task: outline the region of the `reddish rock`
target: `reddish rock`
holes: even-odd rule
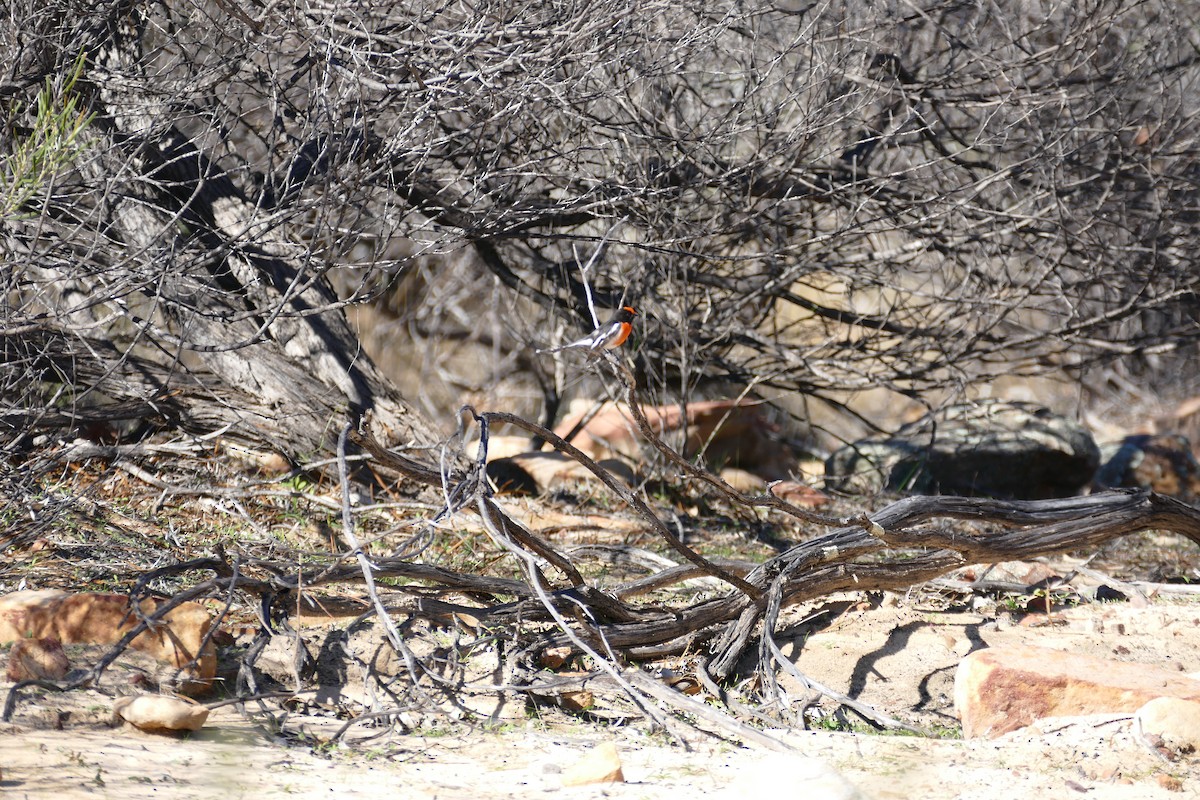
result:
[[[573,648],[569,646],[563,646],[545,649],[540,655],[539,660],[540,666],[547,669],[556,670],[565,665],[567,661],[573,653]]]
[[[823,493],[806,485],[793,481],[781,481],[771,485],[770,492],[774,495],[787,502],[799,507],[816,508],[831,502],[830,498]]]
[[[994,647],[972,653],[960,663],[955,679],[955,706],[963,726],[963,737],[997,737],[1044,717],[1133,712],[1158,696],[1200,701],[1200,681],[1152,665],[1109,661],[1045,648],[1026,646]]]
[[[1156,774],[1156,780],[1160,786],[1169,791],[1176,792],[1181,792],[1183,788],[1183,784],[1182,780],[1175,776],[1165,773]]]
[[[741,399],[700,401],[687,404],[685,413],[676,405],[642,406],[642,410],[653,431],[672,446],[677,446],[680,432],[686,430],[682,454],[689,459],[702,452],[709,463],[738,467],[769,480],[784,479],[795,469],[796,459],[787,446],[780,442],[777,429],[768,419],[761,401]],[[572,403],[572,410],[555,429],[556,434],[566,437],[578,424],[583,426],[571,442],[595,459],[618,456],[641,462],[644,443],[628,407],[622,404],[605,403],[597,410],[592,402]]]
[[[1059,572],[1040,562],[1008,561],[969,565],[952,572],[949,577],[968,582],[985,581],[1001,584],[1014,584],[1013,588],[1024,591],[1037,588],[1042,588],[1061,581]]]
[[[62,644],[112,644],[120,640],[137,622],[126,595],[87,593],[72,594],[56,590],[27,590],[0,596],[0,643],[52,637]],[[207,635],[212,625],[211,614],[198,603],[186,602],[166,613],[158,626],[135,637],[130,646],[178,669],[179,691],[190,694],[206,691],[211,687],[216,671],[215,647]],[[140,602],[140,611],[146,615],[153,614],[159,601],[147,599]]]
[[[30,638],[17,641],[10,651],[6,675],[8,680],[15,682],[27,680],[61,680],[70,671],[70,663],[62,644],[57,638],[50,637],[35,639]]]

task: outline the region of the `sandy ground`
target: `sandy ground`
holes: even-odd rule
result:
[[[376,796],[403,788],[403,797],[473,800],[527,796],[678,798],[684,792],[743,798],[756,789],[776,791],[824,766],[835,769],[867,799],[938,797],[970,799],[1086,796],[1117,800],[1198,796],[1200,781],[1191,775],[1197,764],[1165,764],[1131,740],[1127,722],[1082,721],[1009,736],[994,742],[965,742],[822,732],[780,734],[798,753],[777,754],[720,743],[694,745],[691,752],[630,730],[601,732],[591,729],[479,732],[464,736],[418,737],[377,750],[336,750],[326,754],[280,743],[230,712],[216,716],[204,731],[185,740],[147,734],[127,729],[79,728],[66,731],[5,731],[0,740],[1,787],[6,797],[241,798]],[[603,739],[617,743],[627,783],[602,786],[562,788],[561,772]]]
[[[639,798],[680,798],[685,793],[745,798],[759,791],[787,796],[889,798],[935,797],[973,799],[1083,796],[1100,799],[1181,798],[1200,797],[1200,757],[1169,763],[1135,740],[1126,717],[1050,720],[991,742],[821,731],[773,732],[796,752],[784,754],[701,737],[686,749],[660,734],[647,734],[634,727],[604,727],[515,719],[497,731],[453,729],[445,735],[409,735],[347,747],[312,747],[287,741],[229,707],[217,709],[202,732],[181,739],[108,726],[109,697],[78,691],[70,699],[50,693],[23,703],[23,724],[0,727],[0,789],[6,798],[241,798],[379,796],[473,800],[527,796]],[[1093,604],[1024,619],[999,611],[949,613],[925,610],[898,597],[881,605],[856,602],[852,598],[797,611],[791,635],[801,668],[813,678],[921,725],[953,724],[950,696],[954,664],[970,650],[1003,643],[1023,642],[1200,672],[1200,603]],[[600,741],[614,741],[621,755],[626,783],[563,788],[562,773]]]

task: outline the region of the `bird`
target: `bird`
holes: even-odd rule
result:
[[[620,347],[628,338],[632,330],[632,322],[638,313],[634,307],[626,305],[619,309],[612,318],[581,339],[557,347],[545,349],[539,349],[537,353],[552,353],[570,349],[583,349],[592,351],[601,350],[610,350]]]

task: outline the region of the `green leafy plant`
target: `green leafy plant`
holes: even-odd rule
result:
[[[86,53],[79,54],[70,73],[58,88],[49,76],[37,99],[37,112],[32,130],[24,137],[14,137],[12,149],[0,167],[0,219],[26,214],[22,209],[53,180],[54,175],[73,160],[83,148],[80,138],[95,117],[79,108],[79,96],[73,91],[86,66]],[[10,108],[9,129],[13,128],[13,120],[22,110],[19,103]]]

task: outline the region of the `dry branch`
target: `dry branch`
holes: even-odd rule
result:
[[[440,468],[385,448],[364,431],[352,430],[348,437],[363,449],[377,473],[398,472],[407,482],[441,490],[449,501],[441,515],[478,513],[504,548],[521,555],[522,578],[473,574],[394,555],[365,558],[360,548],[297,570],[295,565],[240,553],[231,558],[223,552],[148,572],[134,589],[136,595],[152,582],[185,572],[210,571],[214,576],[198,590],[231,597],[234,591],[261,596],[264,622],[289,609],[283,598],[334,583],[362,583],[365,568],[373,578],[404,578],[411,582],[390,588],[417,598],[404,609],[434,620],[467,619],[480,637],[499,635],[508,643],[510,682],[521,684],[520,674],[537,675],[541,653],[553,647],[592,652],[594,659],[638,662],[688,654],[703,654],[703,683],[731,677],[744,654],[757,652],[764,701],[769,698],[780,655],[771,642],[782,609],[842,590],[901,589],[942,576],[963,564],[1039,557],[1096,547],[1112,539],[1144,531],[1169,531],[1200,544],[1200,510],[1148,491],[1121,491],[1048,501],[1003,501],[975,498],[917,496],[897,500],[872,514],[849,518],[821,517],[804,509],[796,518],[806,526],[818,517],[830,530],[754,566],[713,559],[683,544],[652,508],[571,447],[538,426],[520,420],[520,425],[580,460],[609,484],[656,531],[666,530],[665,544],[692,552],[686,563],[658,568],[651,575],[608,588],[591,583],[576,563],[586,552],[561,551],[509,518],[483,478],[486,446],[472,463],[451,459]],[[701,575],[720,582],[727,590],[693,603],[632,602],[659,588]],[[727,503],[762,508],[762,499],[728,490],[691,464],[684,474],[721,491]],[[479,414],[482,426],[515,420],[508,414]],[[886,715],[861,707],[858,712],[879,724],[894,724]],[[93,457],[128,456],[130,450],[87,450]],[[343,525],[350,526],[357,511],[343,497]],[[627,665],[620,668],[628,692],[639,687]],[[651,440],[654,447],[671,451],[660,440]],[[754,590],[743,592],[728,576]],[[774,511],[788,513],[790,509],[772,504]],[[453,593],[453,603],[436,597]]]
[[[239,553],[234,559],[222,552],[148,572],[133,590],[136,595],[152,582],[185,572],[210,571],[214,576],[187,593],[253,594],[261,596],[264,624],[290,608],[282,599],[332,583],[362,583],[365,568],[373,578],[406,578],[410,583],[389,589],[415,596],[416,601],[403,606],[410,614],[435,620],[466,620],[481,641],[497,635],[506,642],[508,683],[532,694],[543,674],[539,656],[548,649],[565,647],[594,659],[620,665],[610,684],[636,696],[649,691],[629,663],[690,654],[701,655],[702,685],[731,676],[745,653],[757,653],[762,706],[756,713],[789,714],[782,704],[770,702],[775,671],[788,668],[772,641],[783,608],[843,590],[900,589],[939,577],[966,563],[1032,558],[1096,547],[1115,538],[1145,531],[1169,531],[1200,544],[1200,510],[1148,491],[1120,491],[1059,500],[1013,501],[950,497],[909,497],[889,504],[857,524],[833,526],[829,532],[793,546],[759,565],[738,564],[701,556],[612,588],[592,584],[575,563],[585,552],[561,552],[509,519],[483,479],[483,460],[446,471],[389,451],[360,430],[349,437],[366,451],[379,472],[395,469],[409,481],[445,490],[456,512],[479,513],[498,542],[522,559],[522,578],[472,574],[394,556],[364,556],[360,548],[297,571],[294,565]],[[734,588],[691,604],[635,603],[630,599],[693,576],[719,577],[713,568],[754,588],[753,594]],[[878,725],[896,725],[887,715],[859,705],[857,712]],[[719,714],[708,722],[740,736],[732,720]],[[727,501],[755,507],[759,499],[725,492]],[[505,415],[478,415],[485,425],[509,418]],[[344,504],[344,525],[351,525],[355,508]],[[742,717],[742,706],[728,697],[726,706]],[[656,514],[645,502],[631,507],[643,514]],[[656,697],[675,690],[656,685],[649,693]],[[811,683],[811,687],[844,703],[836,693]],[[395,605],[378,603],[375,607],[394,614]],[[456,595],[453,602],[435,599],[446,592]],[[411,671],[414,676],[430,672],[418,664]]]
[[[709,642],[715,654],[708,668],[718,677],[727,677],[760,629],[768,595],[778,595],[782,608],[845,589],[899,589],[934,579],[965,563],[1032,558],[1098,546],[1107,541],[1142,531],[1161,530],[1176,533],[1200,544],[1200,512],[1186,504],[1146,491],[1129,491],[1045,501],[1011,501],[950,497],[911,497],[896,501],[870,516],[794,546],[744,574],[744,581],[754,592],[732,592],[679,609],[631,608],[618,599],[633,593],[619,588],[594,610],[594,619],[614,621],[598,624],[594,633],[610,646],[641,658],[678,654]],[[722,491],[729,501],[749,506],[769,505],[811,524],[815,518],[828,525],[842,521],[737,493],[681,458],[676,463]],[[533,598],[478,610],[492,619],[537,621],[545,618]],[[700,557],[702,564],[664,571],[666,582],[695,574],[719,574],[707,568],[716,564]],[[536,637],[532,650],[569,645],[571,637],[551,630]],[[387,453],[360,433],[356,439],[369,451],[390,463]],[[546,440],[573,457],[583,456],[551,435]],[[579,602],[588,587],[576,585],[571,588],[570,603]],[[522,420],[519,426],[536,433],[550,433]],[[496,421],[514,422],[511,415],[482,415]],[[674,453],[656,437],[651,439],[661,452]],[[618,495],[624,500],[629,492],[613,480]],[[588,468],[604,478],[603,470],[592,463]],[[420,473],[404,465],[411,478]],[[648,507],[634,506],[645,515]],[[623,606],[627,614],[613,612]]]

